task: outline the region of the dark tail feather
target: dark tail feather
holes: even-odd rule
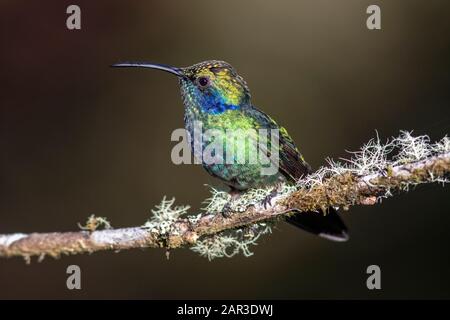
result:
[[[344,223],[339,216],[335,209],[329,208],[329,212],[325,215],[315,212],[311,212],[299,213],[287,218],[286,221],[304,230],[312,233],[327,239],[335,241],[346,241],[349,239],[348,230]]]

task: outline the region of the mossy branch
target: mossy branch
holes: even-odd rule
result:
[[[378,139],[372,140],[356,153],[354,158],[343,164],[332,161],[325,167],[299,181],[297,186],[283,185],[268,207],[263,206],[261,202],[272,189],[262,189],[252,190],[233,201],[228,194],[213,189],[213,194],[207,203],[206,212],[195,216],[181,217],[186,214],[189,207],[173,207],[174,201],[163,199],[162,203],[153,210],[153,218],[142,226],[130,228],[112,229],[106,219],[91,216],[83,230],[75,232],[62,232],[0,235],[0,257],[20,256],[29,261],[31,256],[37,256],[41,260],[44,256],[58,257],[62,255],[89,253],[105,250],[120,250],[155,247],[170,249],[191,245],[193,250],[211,259],[218,257],[229,256],[242,252],[247,256],[252,254],[249,249],[249,245],[255,244],[256,239],[263,234],[270,232],[270,223],[286,215],[292,214],[292,210],[307,212],[314,211],[324,215],[326,208],[331,206],[345,210],[354,205],[374,205],[382,198],[392,196],[394,192],[407,191],[412,186],[424,183],[447,183],[450,176],[450,140],[446,137],[436,144],[430,144],[426,136],[414,137],[408,132],[402,132],[402,136],[382,145]],[[224,204],[232,200],[231,207],[235,211],[225,217],[219,213]],[[389,159],[387,158],[396,149],[396,154]],[[101,225],[105,226],[106,230],[97,230]]]

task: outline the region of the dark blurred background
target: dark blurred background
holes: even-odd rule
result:
[[[150,210],[164,195],[176,197],[178,204],[191,204],[196,211],[209,191],[203,184],[221,185],[197,166],[175,166],[170,159],[170,132],[183,126],[183,111],[176,78],[157,71],[112,69],[109,64],[126,60],[142,60],[184,66],[208,59],[223,59],[234,65],[251,87],[254,102],[288,129],[309,162],[316,168],[324,163],[326,157],[347,157],[345,150],[356,150],[378,132],[383,139],[406,129],[440,140],[450,129],[450,39],[449,1],[318,1],[116,1],[101,2],[75,1],[81,8],[82,30],[72,32],[66,28],[66,9],[73,1],[51,1],[39,2],[3,0],[0,5],[1,42],[0,63],[0,233],[62,231],[74,230],[92,213],[108,217],[114,227],[137,226],[150,217]],[[169,261],[162,250],[151,249],[47,259],[27,265],[19,258],[0,260],[0,298],[422,298],[450,298],[450,255],[449,251],[450,205],[447,186],[426,185],[372,207],[353,207],[344,217],[351,229],[351,240],[346,243],[327,242],[280,222],[273,234],[262,239],[250,258],[217,259],[211,262],[186,249],[174,250]],[[371,31],[366,28],[366,7],[371,4],[381,5],[383,30]],[[369,291],[366,287],[366,267],[372,264],[380,265],[382,273],[382,291]],[[66,267],[71,264],[80,265],[82,272],[82,290],[66,290]]]

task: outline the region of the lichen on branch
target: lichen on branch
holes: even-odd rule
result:
[[[431,143],[427,136],[414,136],[409,132],[403,130],[399,136],[384,143],[377,137],[364,145],[359,151],[351,152],[350,159],[328,160],[328,165],[299,180],[296,185],[281,184],[270,206],[265,206],[261,203],[274,188],[253,189],[234,199],[226,192],[211,188],[211,197],[205,201],[203,212],[188,216],[189,206],[174,206],[174,199],[168,200],[164,197],[161,203],[152,211],[153,217],[143,225],[133,228],[111,229],[108,221],[104,218],[91,216],[82,231],[26,234],[19,233],[0,235],[0,257],[20,256],[29,261],[31,256],[38,256],[40,261],[46,256],[58,257],[62,255],[88,253],[104,250],[123,250],[137,248],[156,247],[170,249],[186,246],[211,260],[220,257],[231,257],[239,253],[252,256],[251,248],[261,236],[272,232],[271,226],[278,220],[295,211],[299,214],[326,214],[326,210],[331,206],[345,211],[352,205],[372,205],[379,203],[381,199],[393,196],[396,192],[409,191],[411,187],[425,183],[448,183],[450,176],[450,140],[447,136],[435,143]],[[232,211],[227,217],[220,213],[227,202]],[[106,230],[97,230],[102,225]]]

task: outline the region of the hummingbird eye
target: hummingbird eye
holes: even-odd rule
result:
[[[208,77],[202,76],[197,79],[198,84],[202,87],[205,87],[209,85],[210,81]]]

